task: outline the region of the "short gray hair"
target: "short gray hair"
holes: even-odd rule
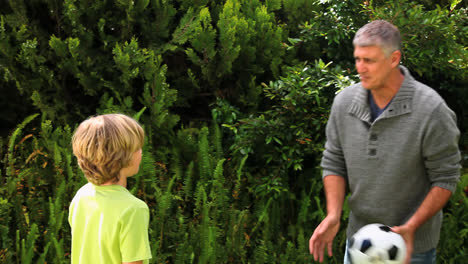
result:
[[[398,50],[401,51],[401,36],[399,31],[397,27],[390,23],[384,20],[375,20],[365,25],[358,30],[353,40],[353,44],[355,47],[358,46],[364,47],[371,46],[380,46],[387,57],[393,52]]]

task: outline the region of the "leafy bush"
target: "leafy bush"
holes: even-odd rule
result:
[[[77,173],[76,166],[72,162],[72,153],[70,144],[71,130],[68,126],[54,128],[49,120],[34,122],[38,114],[27,117],[16,129],[8,141],[8,151],[4,157],[5,177],[1,177],[1,185],[0,192],[2,199],[0,205],[0,226],[2,241],[0,260],[5,263],[30,263],[37,261],[41,263],[54,256],[54,263],[66,263],[67,257],[65,253],[70,251],[70,230],[66,221],[68,213],[67,206],[71,198],[70,194],[78,185],[83,183],[84,179]],[[26,126],[33,122],[41,125],[38,130],[32,131]]]
[[[462,209],[468,207],[468,174],[465,169],[460,182],[457,187],[456,191],[447,205],[444,209],[444,220],[441,232],[441,240],[437,251],[439,263],[460,263],[464,261],[466,253],[468,249],[468,212]]]
[[[282,167],[286,169],[301,170],[304,162],[304,157],[308,155],[320,155],[323,147],[324,137],[324,127],[327,121],[331,100],[337,91],[353,83],[350,79],[344,76],[344,72],[339,67],[331,68],[331,63],[326,64],[320,60],[311,65],[306,63],[288,68],[285,76],[277,80],[264,85],[264,95],[269,101],[265,104],[270,106],[267,110],[254,117],[242,119],[236,124],[224,124],[225,127],[231,128],[237,140],[231,147],[234,153],[240,153],[241,155],[254,154],[256,159],[255,163],[260,168],[265,166]]]
[[[368,17],[364,15],[355,16],[361,9],[362,1],[349,0],[349,1],[329,0],[327,1],[321,1],[320,9],[313,11],[313,15],[306,20],[299,23],[299,32],[295,37],[289,38],[289,42],[298,50],[298,57],[307,60],[316,60],[321,59],[325,61],[332,61],[341,65],[343,69],[353,68],[353,53],[352,40],[356,31],[363,25],[367,23]]]
[[[2,126],[0,157],[0,263],[68,263],[70,251],[70,231],[66,216],[73,193],[86,182],[71,153],[70,138],[75,125],[88,116],[98,113],[121,112],[135,116],[144,126],[147,135],[140,172],[129,180],[129,190],[149,204],[151,217],[150,232],[153,263],[311,263],[307,245],[314,228],[325,215],[323,190],[318,163],[323,148],[324,130],[331,102],[336,92],[354,81],[351,40],[356,30],[370,20],[378,18],[388,19],[400,27],[404,35],[404,63],[422,81],[437,89],[457,113],[463,136],[468,138],[464,103],[468,97],[466,90],[466,9],[457,1],[441,1],[439,6],[430,1],[336,1],[270,0],[180,1],[140,0],[136,1],[35,0],[33,1],[1,1],[0,20],[0,89],[3,95],[1,112]],[[467,172],[445,210],[445,218],[438,255],[442,263],[459,263],[466,250],[468,216],[463,209],[466,204]],[[342,226],[334,245],[334,257],[326,259],[326,263],[341,263],[343,255],[346,224]],[[345,205],[343,223],[347,220],[348,210]],[[462,148],[466,149],[466,141],[461,141]]]
[[[134,108],[142,108],[147,102],[140,98],[146,90],[161,89],[158,82],[162,77],[179,95],[175,101],[171,93],[164,99],[171,102],[161,108],[177,106],[178,112],[191,118],[210,118],[210,111],[201,105],[213,102],[216,96],[229,98],[239,105],[255,107],[259,89],[255,82],[278,76],[285,52],[282,44],[285,34],[281,24],[276,23],[275,14],[259,1],[246,1],[230,0],[218,2],[200,1],[98,1],[74,0],[60,1],[44,0],[40,1],[17,1],[3,3],[0,15],[0,64],[1,86],[6,91],[16,88],[26,104],[11,104],[18,109],[2,109],[2,116],[8,116],[34,107],[47,114],[50,119],[64,122],[76,122],[94,113],[104,95],[115,100],[115,104],[125,105],[132,99]],[[152,91],[153,100],[163,104],[156,96],[161,95]]]
[[[235,138],[231,148],[234,160],[248,157],[246,161],[247,184],[250,194],[257,202],[252,206],[257,220],[251,233],[261,237],[260,244],[274,252],[282,252],[287,248],[284,254],[272,255],[276,260],[269,258],[261,261],[282,261],[286,263],[300,259],[308,259],[307,241],[312,232],[310,228],[324,217],[324,213],[321,209],[324,201],[321,195],[321,179],[318,161],[323,149],[324,131],[332,98],[337,91],[349,85],[352,81],[343,75],[343,71],[338,67],[332,67],[320,60],[312,64],[304,64],[288,68],[284,77],[264,85],[264,95],[268,100],[266,110],[258,115],[245,118],[223,126],[229,129]],[[343,245],[342,240],[336,244],[337,248]]]
[[[468,40],[467,8],[463,7],[457,8],[461,1],[450,1],[452,5],[428,8],[425,4],[406,0],[397,2],[391,1],[386,1],[380,5],[368,6],[366,10],[369,14],[370,19],[385,19],[395,24],[402,31],[403,45],[403,62],[413,73],[417,79],[437,90],[446,99],[448,103],[458,114],[460,127],[465,132],[468,126],[464,120],[468,117],[468,113],[465,108],[465,102],[468,95],[467,90],[462,88],[468,85],[468,51],[466,47]]]

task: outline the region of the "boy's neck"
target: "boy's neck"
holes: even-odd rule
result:
[[[125,189],[127,186],[127,177],[123,176],[121,176],[118,181],[111,181],[113,180],[104,183],[102,184],[101,185],[101,186],[116,185],[120,185],[124,187]]]

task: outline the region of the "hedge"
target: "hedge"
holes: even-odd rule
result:
[[[382,1],[232,0],[218,1],[196,0],[122,0],[112,1],[64,0],[0,1],[0,87],[2,95],[0,148],[0,263],[68,263],[70,259],[70,229],[67,222],[68,206],[75,191],[86,182],[71,152],[70,138],[77,124],[90,115],[119,112],[133,116],[143,124],[147,135],[140,172],[129,181],[129,190],[150,206],[150,235],[153,263],[310,263],[312,259],[308,252],[308,241],[315,227],[324,216],[324,196],[318,164],[324,143],[324,130],[333,96],[340,90],[357,80],[353,65],[351,39],[358,28],[373,19],[388,19],[400,28],[404,38],[404,63],[417,78],[437,90],[457,114],[462,136],[460,148],[466,150],[467,112],[463,103],[467,100],[467,11],[460,1]],[[445,209],[445,217],[438,254],[440,263],[461,263],[467,251],[468,219],[467,204],[468,173],[464,174],[458,188]],[[342,263],[348,209],[345,205],[342,227],[334,243],[334,256],[327,259],[326,263]]]

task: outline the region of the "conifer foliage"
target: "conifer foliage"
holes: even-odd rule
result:
[[[467,113],[463,104],[468,97],[465,87],[467,73],[466,10],[458,0],[442,1],[437,6],[424,0],[384,1],[230,0],[217,1],[199,0],[0,0],[0,120],[2,124],[0,133],[0,263],[70,263],[70,230],[67,220],[69,204],[74,194],[86,181],[72,154],[71,137],[78,123],[91,115],[119,112],[131,115],[143,124],[146,134],[140,172],[128,181],[129,190],[148,204],[150,209],[150,239],[153,258],[149,263],[311,263],[307,242],[315,227],[325,215],[322,183],[318,164],[323,148],[325,126],[333,96],[354,81],[351,39],[357,29],[371,19],[388,19],[406,32],[403,45],[407,51],[403,63],[416,71],[417,76],[441,92],[458,115],[463,135],[461,145],[466,146]],[[442,263],[461,263],[468,248],[468,220],[466,188],[468,176],[466,172],[447,208],[439,253]],[[344,223],[334,243],[334,256],[327,259],[327,263],[341,263],[345,240]],[[347,220],[348,212],[345,204],[343,222]]]

